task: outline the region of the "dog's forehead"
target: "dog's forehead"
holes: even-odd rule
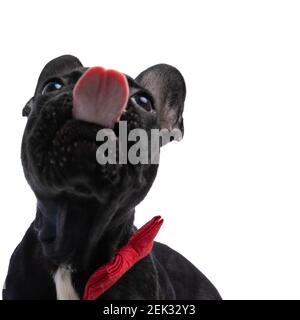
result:
[[[83,67],[79,59],[71,55],[66,55],[59,57],[52,60],[46,64],[41,73],[38,80],[36,91],[37,92],[42,85],[50,78],[62,76],[64,74],[68,73],[73,70],[83,68]]]
[[[44,78],[44,77],[48,77],[52,75],[53,74],[60,74],[69,72],[72,70],[83,67],[81,63],[76,57],[68,55],[65,55],[52,60],[46,64],[46,65],[43,69],[40,76]]]
[[[88,67],[83,67],[79,60],[75,57],[71,56],[62,56],[51,61],[45,66],[40,75],[38,81],[35,94],[41,91],[43,87],[49,80],[57,78],[66,77],[70,80],[77,81],[84,72],[90,68]],[[126,76],[128,83],[131,92],[135,92],[139,90],[143,89],[133,78],[126,74],[123,74]]]
[[[73,79],[71,78],[76,78],[76,79],[85,72],[88,68],[84,67],[80,67],[72,68],[67,68],[61,69],[43,70],[39,77],[38,82],[38,86],[44,85],[46,82],[52,79],[61,78],[68,78]]]

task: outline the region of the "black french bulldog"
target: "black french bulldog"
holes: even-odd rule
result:
[[[35,219],[11,257],[6,283],[3,292],[3,299],[82,299],[86,283],[92,273],[100,266],[113,259],[117,250],[124,245],[136,230],[134,223],[135,206],[141,202],[149,190],[155,178],[158,168],[158,164],[114,164],[100,165],[95,158],[98,143],[95,138],[102,125],[74,117],[73,93],[75,85],[89,69],[84,67],[76,57],[65,55],[50,61],[43,70],[39,78],[34,96],[23,109],[23,115],[28,117],[22,143],[21,157],[25,176],[37,199],[37,209]],[[164,244],[155,242],[151,252],[132,267],[111,287],[98,298],[100,299],[221,299],[219,293],[204,275],[184,257]],[[183,121],[182,114],[186,91],[184,79],[177,69],[165,64],[158,64],[144,71],[135,79],[126,76],[129,90],[125,108],[119,118],[113,118],[113,129],[118,140],[118,120],[128,121],[128,128],[142,128],[147,131],[156,128],[179,129],[183,132]]]

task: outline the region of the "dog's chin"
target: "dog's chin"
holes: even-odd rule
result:
[[[122,165],[116,164],[112,164],[100,165],[96,160],[96,153],[99,146],[96,141],[96,137],[97,133],[101,128],[97,125],[69,118],[59,127],[54,130],[45,123],[37,124],[30,134],[25,144],[27,149],[25,150],[25,164],[24,169],[28,168],[25,173],[30,184],[34,186],[34,189],[51,191],[56,192],[68,192],[80,196],[92,196],[94,192],[104,194],[108,190],[114,187],[119,183],[122,169]],[[47,134],[45,137],[41,137],[40,130],[41,126]]]
[[[39,241],[41,245],[43,256],[52,264],[57,265],[57,266],[62,264],[66,265],[71,264],[76,254],[76,247],[75,245],[69,248],[59,248],[55,240],[50,240],[52,241]]]

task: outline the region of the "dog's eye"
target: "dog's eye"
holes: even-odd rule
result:
[[[53,81],[51,81],[47,83],[44,87],[42,91],[42,95],[46,94],[47,93],[60,90],[63,86],[63,83],[57,80]]]
[[[147,94],[143,93],[139,93],[135,95],[132,98],[136,104],[137,104],[141,107],[148,111],[150,111],[154,110],[154,109],[153,105],[152,100]]]

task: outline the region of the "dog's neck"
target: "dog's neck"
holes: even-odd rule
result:
[[[134,231],[133,221],[134,219],[134,208],[117,208],[114,201],[108,206],[103,206],[95,198],[81,198],[70,196],[66,196],[54,201],[42,200],[38,199],[38,211],[44,210],[43,215],[52,218],[56,221],[44,219],[49,225],[55,223],[56,226],[58,246],[62,244],[62,248],[69,248],[70,252],[64,250],[61,258],[57,258],[53,261],[49,259],[50,264],[53,264],[53,271],[61,266],[67,266],[73,270],[72,275],[72,279],[76,290],[79,294],[83,293],[84,287],[88,278],[98,267],[107,262],[114,256],[117,249],[124,245],[128,240]]]

